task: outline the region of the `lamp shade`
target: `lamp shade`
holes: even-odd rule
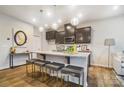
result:
[[[115,44],[115,39],[111,38],[107,39],[105,39],[104,44],[106,46],[114,46]]]

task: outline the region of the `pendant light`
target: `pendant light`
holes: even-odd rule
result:
[[[76,17],[75,17],[71,19],[71,23],[73,26],[77,26],[79,23],[79,19]]]

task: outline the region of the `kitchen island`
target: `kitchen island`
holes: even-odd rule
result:
[[[87,77],[88,73],[88,64],[90,59],[89,56],[90,58],[90,53],[86,52],[79,52],[71,54],[66,52],[62,52],[52,51],[35,51],[31,52],[31,57],[34,58],[34,55],[37,54],[39,58],[39,55],[41,55],[44,60],[46,60],[54,62],[64,63],[65,65],[69,65],[68,64],[77,66],[85,68],[84,69],[84,80],[85,81],[81,80],[81,84],[83,84],[84,81],[84,87],[85,86],[87,86],[87,79],[88,75]],[[78,79],[77,81],[77,78],[70,77],[71,82],[73,82],[77,83]]]

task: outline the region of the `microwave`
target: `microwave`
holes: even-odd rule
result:
[[[75,43],[75,37],[73,36],[68,36],[70,37],[65,37],[64,39],[64,43],[67,44],[71,44]]]

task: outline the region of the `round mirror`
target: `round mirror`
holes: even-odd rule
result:
[[[26,34],[22,31],[17,31],[14,36],[14,40],[17,45],[20,46],[24,45],[26,43],[27,39],[27,38]]]

